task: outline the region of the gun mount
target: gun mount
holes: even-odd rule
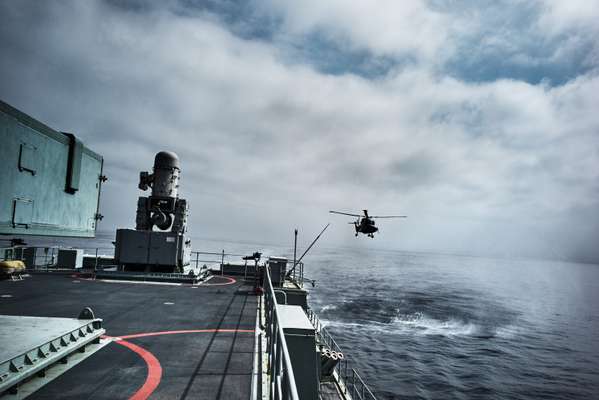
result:
[[[178,156],[174,152],[163,151],[156,154],[152,173],[145,171],[140,172],[139,189],[145,191],[152,188],[151,196],[140,196],[137,203],[136,224],[135,230],[129,229],[117,229],[115,255],[121,270],[132,270],[152,272],[182,272],[184,266],[189,265],[191,246],[190,240],[185,238],[188,209],[187,201],[178,195],[180,172],[180,165]]]

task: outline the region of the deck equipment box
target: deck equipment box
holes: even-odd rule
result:
[[[286,268],[288,260],[287,258],[279,257],[269,257],[267,261],[269,267],[271,272],[271,279],[274,287],[281,287],[285,280]]]
[[[315,329],[310,322],[301,306],[287,305],[278,304],[277,308],[279,312],[279,322],[283,330],[291,361],[299,397],[303,400],[318,400],[319,376],[318,377],[319,365],[319,360],[317,356],[316,347]]]
[[[173,267],[175,269],[180,266],[189,266],[191,249],[189,241],[186,240],[184,235],[174,232],[162,231],[153,231],[126,229],[118,229],[116,234],[115,251],[115,260],[118,264],[123,266],[140,265]]]
[[[59,268],[82,268],[83,264],[83,249],[58,249],[57,266]]]

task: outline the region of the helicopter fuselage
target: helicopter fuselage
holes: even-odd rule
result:
[[[356,221],[355,226],[357,234],[358,232],[366,234],[372,234],[378,231],[378,227],[375,226],[375,222],[372,220],[368,218],[361,218],[359,225]]]

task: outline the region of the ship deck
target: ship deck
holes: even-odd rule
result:
[[[99,281],[61,274],[35,274],[20,281],[0,281],[0,314],[45,317],[75,318],[84,307],[91,307],[98,318],[102,318],[107,337],[111,342],[31,395],[30,399],[116,399],[145,398],[150,395],[152,399],[246,399],[250,397],[254,356],[257,297],[252,294],[252,286],[228,277],[213,277],[199,286]],[[17,341],[19,332],[14,332]]]

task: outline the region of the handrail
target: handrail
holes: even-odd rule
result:
[[[63,249],[70,249],[73,247],[67,246],[63,247],[59,245],[36,245],[34,246],[22,245],[16,246],[0,246],[0,261],[9,260],[26,260],[25,249],[35,249],[33,261],[32,269],[45,269],[56,266],[58,250]],[[191,251],[190,264],[195,270],[200,270],[200,263],[218,264],[222,272],[222,266],[232,258],[245,256],[241,254],[228,253],[224,251],[218,252]],[[95,257],[96,261],[94,267],[98,266],[99,262],[98,260],[104,257],[114,257],[114,247],[79,247],[77,248],[83,250],[86,257]],[[218,259],[200,259],[200,255],[219,256]]]
[[[266,330],[268,362],[268,374],[271,380],[269,398],[272,400],[299,400],[294,374],[283,330],[279,322],[279,313],[275,294],[270,275],[269,267],[265,267],[265,296]]]
[[[291,275],[287,277],[292,281],[296,283],[300,288],[304,288],[304,263],[302,262],[296,262],[296,264],[297,268],[293,269]],[[293,265],[293,262],[288,262],[288,265]]]
[[[202,269],[208,264],[217,264],[220,270],[220,274],[223,275],[224,271],[225,259],[229,263],[230,257],[244,257],[247,255],[228,253],[226,253],[224,249],[220,252],[194,251],[190,251],[190,266],[194,264],[194,269],[199,269],[200,263],[204,263],[204,267]],[[200,259],[200,255],[219,256],[219,259]],[[245,277],[247,277],[247,260],[243,260],[245,261],[244,266],[245,267],[244,272]]]
[[[104,247],[81,247],[77,248],[68,246],[62,247],[58,245],[46,246],[34,246],[20,245],[9,247],[0,247],[0,261],[9,260],[20,260],[28,262],[27,268],[34,270],[46,270],[57,266],[59,250],[82,250],[85,258],[95,258],[94,268],[98,267],[99,260],[107,257],[112,259],[114,255],[114,248]]]
[[[24,261],[32,255],[25,253],[27,248],[31,249],[31,248],[35,249],[32,260],[34,268],[41,267],[47,268],[55,265],[57,258],[59,246],[14,246],[10,247],[4,247],[0,248],[0,261],[11,260],[20,260]],[[44,250],[41,252],[37,251],[39,250]]]
[[[335,366],[334,371],[343,388],[344,394],[350,394],[352,400],[376,400],[375,396],[359,374],[355,368],[351,367],[351,362],[348,357],[345,357]],[[340,347],[322,324],[316,314],[309,308],[307,312],[308,317],[316,331],[319,344],[327,346],[334,351],[343,353]]]

